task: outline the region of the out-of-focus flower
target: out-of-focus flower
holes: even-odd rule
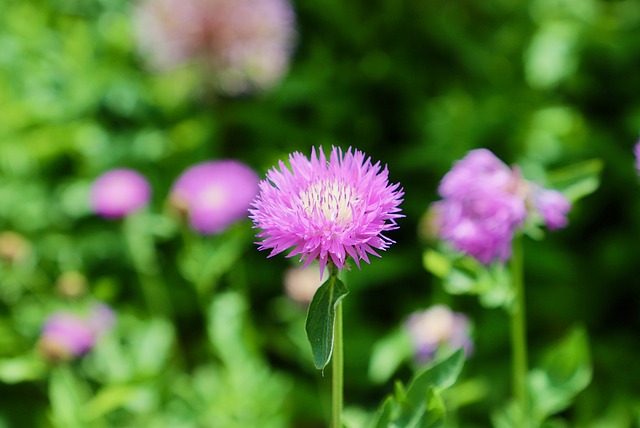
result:
[[[633,150],[635,157],[635,166],[638,173],[640,174],[640,141],[636,143]]]
[[[552,229],[563,227],[567,222],[566,216],[571,207],[569,201],[559,192],[542,188],[522,178],[518,169],[511,169],[487,149],[477,149],[470,152],[447,173],[440,184],[439,192],[443,199],[433,205],[436,217],[436,225],[440,238],[450,243],[455,249],[473,257],[487,265],[495,260],[506,261],[511,255],[511,245],[514,234],[518,228],[522,227],[529,215],[535,213],[541,215],[548,227]]]
[[[201,163],[191,167],[182,174],[173,185],[169,198],[171,206],[188,217],[191,227],[200,233],[205,234],[220,233],[234,223],[247,216],[250,204],[257,194],[259,178],[251,168],[244,164],[234,160],[221,160]]]
[[[96,179],[91,188],[90,200],[92,208],[96,214],[108,218],[119,218],[124,217],[146,206],[151,196],[151,189],[146,179],[140,174],[134,170],[121,168],[110,170]]]
[[[399,207],[403,193],[398,184],[389,184],[387,167],[383,169],[378,161],[375,165],[361,151],[348,149],[346,153],[334,146],[328,160],[322,150],[317,154],[313,147],[310,160],[298,151],[289,156],[290,171],[281,160],[278,167],[271,169],[260,183],[260,192],[249,211],[256,228],[262,229],[256,236],[263,239],[258,250],[271,249],[270,257],[293,247],[288,257],[300,255],[305,268],[313,261],[318,260],[321,273],[329,261],[342,270],[348,256],[352,258],[359,268],[361,259],[369,263],[368,253],[379,256],[376,250],[385,250],[394,242],[382,233],[397,228],[396,218],[402,217]]]
[[[326,279],[326,274],[321,274],[317,265],[313,264],[307,269],[303,269],[299,267],[290,268],[286,271],[284,279],[284,286],[287,296],[296,302],[307,306],[311,301],[316,291]]]
[[[134,13],[136,31],[139,47],[152,66],[158,69],[166,69],[199,59],[209,65],[220,88],[224,92],[233,95],[256,89],[266,89],[278,82],[286,71],[295,37],[295,15],[289,0],[141,0]]]
[[[77,314],[68,312],[57,312],[50,316],[45,322],[39,342],[39,348],[46,358],[52,361],[67,360],[82,356],[91,350],[100,336],[108,332],[113,326],[115,317],[112,310],[104,304],[94,305],[86,316],[81,316]]]
[[[416,362],[424,364],[432,360],[435,356],[438,349],[453,350],[463,347],[467,357],[471,355],[473,348],[473,343],[470,336],[470,324],[468,318],[463,314],[451,311],[446,305],[435,305],[428,309],[411,314],[406,321],[405,326],[414,346]]]
[[[31,245],[27,239],[18,233],[11,231],[4,231],[0,233],[0,259],[1,259],[10,264],[19,264],[28,259],[31,252]]]
[[[58,292],[63,296],[71,298],[76,298],[84,295],[87,289],[87,278],[81,273],[77,271],[68,271],[61,274],[56,281],[56,287]]]
[[[571,204],[565,196],[561,192],[554,190],[542,188],[538,186],[532,186],[532,191],[531,193],[535,209],[540,213],[546,226],[550,229],[557,229],[565,227],[568,222],[567,216],[571,208]]]

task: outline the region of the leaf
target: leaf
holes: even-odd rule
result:
[[[587,339],[585,331],[577,327],[555,346],[545,353],[541,367],[532,370],[529,375],[528,380],[531,396],[533,415],[541,421],[569,407],[576,395],[590,384],[592,373]]]
[[[407,400],[414,409],[423,406],[425,397],[429,388],[434,388],[438,390],[446,389],[454,384],[458,377],[463,367],[465,354],[463,349],[461,348],[442,361],[418,374],[409,385],[407,392]]]
[[[563,193],[572,203],[594,192],[600,186],[600,175],[603,168],[603,162],[599,159],[592,159],[587,161],[582,162],[559,169],[549,173],[548,180],[551,187],[557,189]]]
[[[314,364],[317,369],[322,369],[329,363],[333,348],[335,313],[336,305],[349,293],[343,282],[339,280],[336,275],[332,275],[329,279],[318,288],[309,306],[306,322],[306,327],[307,337],[311,346]]]
[[[398,329],[391,334],[377,342],[374,346],[371,355],[368,372],[369,378],[376,383],[382,383],[387,381],[404,361],[408,359],[412,354],[413,350],[410,339],[404,331]]]
[[[396,383],[395,393],[384,401],[369,427],[374,428],[390,427],[397,428],[435,428],[443,425],[445,414],[445,407],[440,395],[443,390],[453,385],[461,372],[464,361],[464,352],[462,348],[449,355],[446,359],[419,373],[414,377],[406,390],[400,383]]]

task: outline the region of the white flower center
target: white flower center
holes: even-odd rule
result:
[[[307,215],[312,216],[317,213],[323,216],[327,221],[339,224],[343,226],[350,222],[353,217],[353,212],[352,207],[358,200],[355,195],[352,187],[341,181],[333,180],[314,181],[305,191],[300,192],[300,203]]]

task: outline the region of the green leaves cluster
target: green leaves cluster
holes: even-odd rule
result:
[[[540,365],[529,372],[527,379],[527,386],[529,391],[528,428],[564,426],[564,421],[560,418],[554,416],[566,409],[572,404],[577,395],[581,392],[590,384],[592,373],[589,348],[586,332],[580,328],[575,328],[562,339],[547,350],[541,360]],[[517,428],[522,417],[522,409],[518,408],[515,402],[510,402],[503,408],[493,414],[492,419],[495,428]]]
[[[459,349],[447,358],[415,375],[406,388],[400,381],[396,385],[394,394],[386,398],[368,428],[433,428],[443,426],[445,419],[445,407],[441,397],[442,391],[452,386],[457,379],[462,369],[464,361],[464,351]]]

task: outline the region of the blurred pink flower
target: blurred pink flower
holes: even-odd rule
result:
[[[307,269],[303,269],[299,267],[290,268],[286,271],[284,279],[284,286],[287,296],[296,302],[307,306],[311,301],[316,291],[327,278],[326,275],[321,274],[317,264],[313,264]]]
[[[406,321],[405,326],[414,346],[416,360],[420,363],[427,363],[434,358],[439,348],[444,347],[448,350],[456,350],[462,347],[467,357],[471,355],[473,348],[473,343],[470,336],[470,324],[468,319],[464,314],[453,312],[445,305],[435,305],[428,309],[411,314]]]
[[[136,8],[134,15],[137,38],[141,51],[146,54],[152,66],[159,69],[165,69],[196,60],[202,60],[210,66],[221,90],[232,95],[252,90],[269,88],[279,81],[287,69],[295,35],[295,17],[293,9],[288,0],[142,0]]]
[[[638,173],[640,173],[640,141],[636,143],[633,149],[633,152],[635,156],[635,166]]]
[[[92,186],[90,196],[90,202],[93,210],[97,214],[107,218],[118,218],[126,216],[144,207],[149,201],[151,194],[151,189],[146,179],[136,171],[128,169],[115,169],[105,173],[96,179]]]
[[[95,345],[98,338],[109,331],[113,326],[115,318],[112,310],[106,305],[99,304],[92,307],[89,313],[85,317],[77,314],[68,312],[56,312],[45,321],[39,343],[40,350],[51,360],[65,360],[81,356],[90,351]]]
[[[186,214],[193,229],[202,234],[212,234],[222,232],[232,224],[247,216],[251,201],[257,196],[259,178],[253,170],[244,164],[234,160],[221,160],[201,163],[193,166],[186,170],[175,182],[170,193],[170,201],[173,207]]]
[[[540,214],[546,225],[551,229],[563,227],[568,223],[566,217],[571,207],[569,201],[560,192],[543,188],[522,178],[518,169],[511,169],[487,149],[478,149],[471,151],[446,174],[439,187],[439,192],[443,199],[433,204],[435,212],[435,222],[439,237],[450,243],[455,249],[473,257],[482,263],[489,264],[495,260],[506,261],[511,255],[512,240],[516,231],[523,226],[529,215],[535,213]]]
[[[281,160],[277,168],[271,169],[260,183],[260,193],[253,203],[250,216],[256,228],[262,229],[256,236],[263,239],[258,250],[271,249],[270,257],[292,248],[287,257],[300,256],[306,268],[313,260],[318,260],[321,273],[329,261],[342,270],[348,256],[352,258],[358,267],[360,259],[369,263],[368,253],[379,257],[376,250],[386,250],[394,241],[382,234],[387,231],[397,229],[396,219],[403,216],[399,214],[403,193],[398,184],[389,184],[387,168],[382,169],[379,161],[375,164],[360,151],[348,149],[346,153],[334,146],[328,160],[321,148],[318,155],[313,147],[310,159],[297,151],[289,156],[290,170]]]

